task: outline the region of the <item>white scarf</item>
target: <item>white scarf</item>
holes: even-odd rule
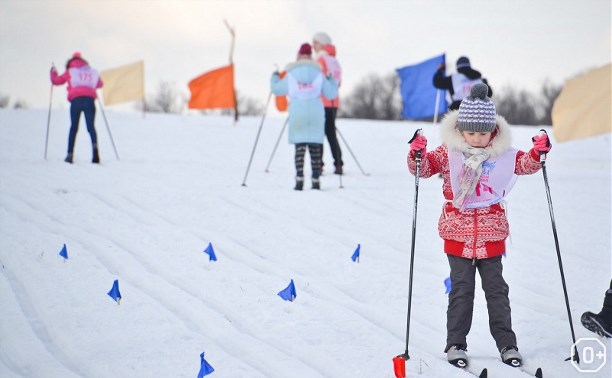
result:
[[[467,196],[473,193],[479,180],[482,170],[482,163],[490,157],[491,153],[490,148],[484,148],[472,147],[466,144],[461,150],[465,157],[459,179],[459,183],[460,187],[453,200],[453,205],[457,208],[464,210],[464,203]]]

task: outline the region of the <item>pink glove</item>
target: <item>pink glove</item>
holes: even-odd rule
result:
[[[419,133],[420,129],[415,132],[415,133],[410,141],[409,140],[411,150],[417,152],[415,151],[420,151],[423,156],[426,152],[427,141],[426,137]]]
[[[551,150],[552,146],[546,133],[536,136],[532,137],[533,144],[533,148],[538,154],[547,153]]]

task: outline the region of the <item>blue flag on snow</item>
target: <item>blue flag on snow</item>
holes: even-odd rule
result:
[[[286,301],[293,301],[296,297],[296,291],[294,283],[295,282],[291,279],[290,283],[287,288],[284,289],[278,293],[279,296]]]
[[[217,257],[216,257],[212,243],[209,243],[209,244],[205,250],[203,252],[209,255],[209,261],[217,261]]]
[[[357,247],[354,252],[351,258],[353,262],[359,262],[360,252],[360,244],[358,244]]]
[[[447,110],[446,91],[439,90],[433,86],[433,77],[440,64],[445,64],[445,53],[417,64],[395,69],[400,79],[400,92],[403,102],[403,108],[402,117],[408,119],[421,119],[435,116],[436,100],[438,97],[438,114],[444,114]]]
[[[122,297],[120,293],[119,288],[118,280],[114,280],[114,281],[113,285],[111,289],[107,294],[114,300],[119,304]]]
[[[203,351],[200,355],[201,359],[201,365],[197,378],[201,378],[205,376],[214,372],[215,371],[213,367],[205,360],[204,356],[204,352]]]
[[[59,255],[65,259],[66,260],[68,259],[67,248],[65,243],[63,246],[63,247],[59,253]]]
[[[445,294],[447,294],[451,292],[452,288],[452,282],[450,277],[447,277],[444,281],[444,282],[446,289]]]

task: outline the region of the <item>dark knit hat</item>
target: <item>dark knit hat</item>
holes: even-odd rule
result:
[[[471,88],[470,95],[462,100],[458,112],[457,128],[461,131],[484,132],[493,132],[497,124],[496,117],[496,109],[494,104],[487,95],[488,91],[488,86],[483,83],[478,83]]]
[[[308,43],[303,43],[300,47],[299,51],[298,52],[299,55],[311,55],[312,53],[312,49],[310,44]]]
[[[470,62],[468,58],[464,56],[463,56],[459,58],[456,63],[456,69],[465,68],[470,68],[471,66]]]

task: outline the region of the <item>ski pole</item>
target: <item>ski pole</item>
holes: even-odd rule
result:
[[[343,135],[337,127],[336,126],[336,130],[338,134],[341,138],[343,142],[347,148],[353,158],[361,171],[363,175],[368,176],[371,174],[365,172],[359,163],[355,155],[351,149]]]
[[[271,164],[273,158],[275,154],[283,134],[285,129],[287,126],[289,120],[288,116],[282,128],[274,147],[266,167],[265,172],[269,172],[269,168]]]
[[[256,137],[252,150],[250,157],[245,174],[243,179],[242,186],[246,187],[246,181],[254,155],[257,145],[267,112],[267,110],[270,100],[272,96],[272,92],[270,90],[270,92],[267,99],[262,118]]]
[[[580,361],[576,346],[576,340],[570,308],[568,295],[566,285],[563,267],[558,238],[557,234],[552,202],[546,167],[546,152],[540,152],[540,158],[544,181],[548,203],[553,235],[556,249],[560,272],[566,307],[574,349],[574,355],[567,358],[566,361],[570,360],[570,359],[579,363]],[[540,135],[545,135],[547,134],[545,130],[541,129],[540,131]]]
[[[49,137],[50,123],[51,114],[52,102],[53,87],[53,83],[51,83],[50,91],[49,106],[47,122],[46,136],[45,149],[44,157],[46,161],[47,159],[47,154]],[[52,63],[52,67],[54,67],[54,63]]]
[[[399,355],[395,358],[401,358],[405,361],[409,359],[409,342],[411,311],[412,290],[413,284],[413,272],[415,248],[416,224],[417,216],[418,198],[419,182],[421,158],[422,150],[415,151],[415,161],[416,165],[415,174],[415,189],[413,213],[412,231],[411,252],[410,260],[409,283],[408,302],[407,319],[406,342],[405,350],[404,354]],[[422,129],[418,129],[415,133],[413,137],[408,143],[411,143],[417,136],[421,134]]]
[[[119,160],[119,156],[116,148],[115,145],[111,132],[101,101],[100,101],[98,97],[98,103],[100,107],[107,130],[113,147],[117,160]]]

